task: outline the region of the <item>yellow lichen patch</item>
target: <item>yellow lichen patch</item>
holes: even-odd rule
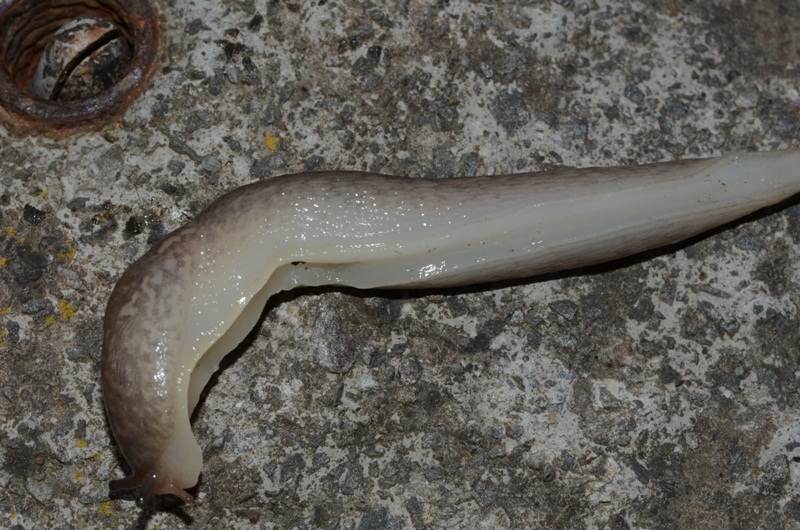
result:
[[[66,300],[63,299],[59,301],[57,308],[59,312],[60,312],[65,321],[69,319],[75,315],[75,311],[72,305]]]
[[[67,240],[65,244],[68,250],[62,253],[57,254],[56,257],[63,260],[72,260],[75,258],[77,251],[72,245],[71,241]]]
[[[80,448],[85,448],[89,445],[87,443],[84,439],[80,439],[76,441],[76,445]]]
[[[281,141],[279,137],[268,135],[265,140],[265,144],[268,149],[273,152],[277,150],[280,142]]]
[[[55,317],[51,316],[50,316],[45,319],[45,324],[48,326],[53,325],[56,321]]]
[[[59,259],[72,260],[75,258],[77,252],[76,249],[72,248],[67,251],[68,252],[60,253],[57,256]]]
[[[107,516],[112,515],[111,501],[104,501],[98,508],[98,514],[103,515]]]
[[[5,315],[11,314],[10,313],[10,306],[6,306],[1,308],[0,310],[0,314]]]
[[[0,268],[4,268],[7,267],[7,258],[0,258]]]
[[[0,349],[4,348],[5,346],[5,340],[8,334],[8,332],[6,328],[0,328]]]
[[[36,196],[40,198],[44,198],[48,196],[49,192],[47,189],[41,189],[37,195]]]
[[[8,237],[13,237],[15,233],[15,231],[14,227],[10,226],[8,226],[5,228],[5,232]]]
[[[79,481],[83,478],[82,477],[79,473],[75,473],[73,476],[73,478],[75,481]]]

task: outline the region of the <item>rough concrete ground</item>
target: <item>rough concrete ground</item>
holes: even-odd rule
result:
[[[613,268],[491,289],[409,296],[315,291],[273,302],[258,332],[218,377],[193,424],[206,461],[196,504],[183,508],[170,501],[142,514],[129,499],[108,501],[107,482],[126,472],[105,422],[98,375],[102,314],[114,282],[130,262],[224,190],[280,173],[346,168],[433,178],[541,170],[553,167],[628,164],[797,145],[800,134],[800,3],[775,0],[761,2],[617,1],[361,1],[317,2],[160,0],[165,38],[163,65],[150,87],[117,125],[66,140],[0,135],[0,527],[19,528],[385,528],[800,528],[800,371],[800,208],[796,203],[681,247]]]

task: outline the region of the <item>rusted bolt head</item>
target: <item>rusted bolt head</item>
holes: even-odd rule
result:
[[[145,0],[11,0],[5,4],[0,0],[0,120],[13,132],[39,131],[61,136],[77,131],[98,128],[123,112],[127,106],[144,88],[156,69],[160,35],[157,14]]]
[[[28,91],[34,97],[56,101],[64,101],[85,99],[112,87],[125,72],[131,57],[131,46],[114,23],[93,14],[69,22],[55,32],[47,44],[39,61]]]

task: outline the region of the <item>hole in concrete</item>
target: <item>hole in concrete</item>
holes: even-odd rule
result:
[[[124,111],[128,104],[143,90],[156,68],[160,34],[157,14],[146,0],[13,0],[0,7],[0,119],[14,132],[41,131],[61,135],[80,130],[99,127]]]

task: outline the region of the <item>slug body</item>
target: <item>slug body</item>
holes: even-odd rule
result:
[[[604,262],[686,239],[780,201],[800,192],[800,149],[777,152],[738,154],[723,157],[626,168],[595,168],[503,176],[431,180],[342,172],[300,174],[278,177],[241,187],[218,199],[194,220],[163,239],[122,275],[111,296],[105,317],[102,359],[102,385],[111,428],[134,474],[111,484],[112,491],[137,489],[140,502],[156,494],[173,494],[188,502],[193,498],[184,490],[196,485],[202,465],[202,453],[192,434],[189,419],[201,392],[222,358],[250,332],[270,295],[299,286],[341,285],[359,288],[446,287],[529,276]]]

